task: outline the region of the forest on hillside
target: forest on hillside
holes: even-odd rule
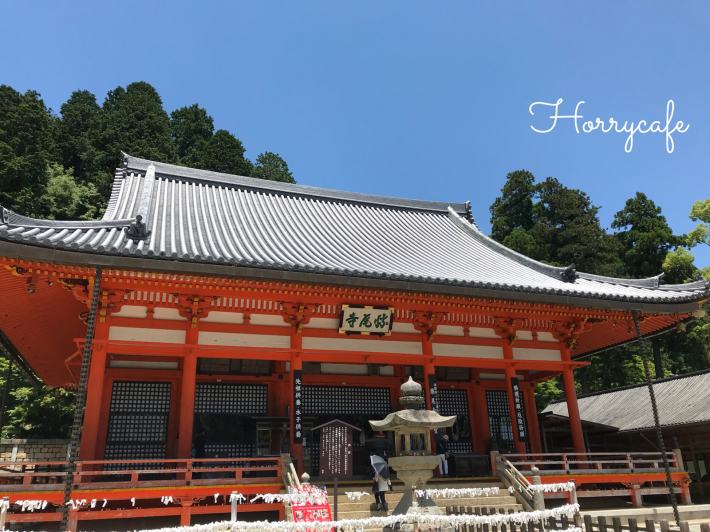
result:
[[[76,90],[56,113],[46,107],[38,91],[21,93],[6,85],[0,85],[0,205],[27,216],[51,219],[100,219],[108,201],[115,168],[121,165],[121,151],[151,160],[255,178],[296,183],[286,163],[278,154],[267,151],[250,160],[241,141],[227,130],[214,130],[214,119],[196,103],[167,113],[156,89],[144,81],[110,90],[101,105],[90,91]],[[674,234],[659,206],[642,192],[627,200],[623,209],[616,213],[610,229],[602,228],[598,215],[599,209],[584,191],[568,188],[553,176],[539,181],[529,171],[519,170],[498,177],[504,185],[491,207],[491,237],[514,250],[545,263],[562,266],[574,263],[579,271],[616,277],[641,278],[664,274],[666,283],[683,283],[703,276],[710,280],[710,268],[695,267],[692,248],[710,244],[710,200],[693,199],[688,206],[691,219],[700,223],[687,235]],[[57,438],[69,436],[75,394],[62,388],[34,387],[17,368],[8,375],[6,359],[0,360],[0,387],[10,378],[10,394],[7,401],[3,436]],[[663,375],[680,374],[710,368],[710,319],[701,316],[695,322],[647,342],[654,361],[661,360]],[[579,391],[598,391],[644,381],[644,373],[637,343],[591,357],[591,365],[575,375]],[[535,394],[540,410],[561,394],[554,379],[541,384]]]

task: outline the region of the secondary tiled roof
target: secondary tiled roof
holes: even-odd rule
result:
[[[578,397],[580,415],[583,421],[613,427],[621,431],[631,431],[655,427],[648,389],[646,383],[611,391]],[[660,424],[664,426],[687,424],[710,421],[710,371],[654,381],[654,390],[658,405]],[[552,403],[542,413],[568,417],[567,402]]]
[[[676,286],[659,286],[659,278],[636,280],[607,278],[581,273],[569,276],[565,269],[542,264],[516,253],[485,236],[473,222],[468,204],[451,204],[349,193],[228,175],[164,164],[126,156],[123,168],[117,170],[110,202],[103,220],[78,222],[35,220],[3,209],[0,224],[0,240],[77,252],[195,263],[228,264],[250,267],[404,281],[412,283],[445,284],[488,289],[648,303],[675,303],[696,300],[710,293],[704,281]],[[147,238],[126,230],[140,215],[150,234]]]

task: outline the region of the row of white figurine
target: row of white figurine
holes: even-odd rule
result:
[[[11,504],[19,505],[22,512],[28,511],[33,512],[36,510],[44,510],[47,506],[48,500],[18,500]],[[87,506],[94,509],[99,501],[93,498],[90,502],[85,499],[70,499],[67,504],[73,509],[81,508]],[[234,499],[240,502],[247,500],[245,495],[234,493],[229,495],[225,495],[225,500],[231,503]],[[162,496],[160,502],[166,505],[174,502],[173,496]],[[3,501],[3,505],[8,505],[5,507],[0,505],[0,509],[4,508],[8,509],[10,504],[9,501]],[[214,494],[215,503],[217,504],[220,493]],[[103,498],[102,508],[107,506],[108,500]],[[132,505],[135,506],[136,498],[130,498]]]
[[[464,497],[497,496],[500,491],[498,487],[488,487],[484,488],[453,488],[418,490],[414,493],[419,497],[459,498]],[[269,493],[255,495],[250,502],[255,502],[261,499],[268,504],[279,502],[307,504],[307,503],[316,504],[324,503],[325,496],[314,494],[277,494]],[[570,482],[550,484],[532,485],[527,487],[535,491],[550,492],[570,491],[574,488],[574,484]],[[37,500],[22,500],[13,503],[20,506],[22,512],[46,509],[47,501]],[[243,494],[233,493],[225,496],[225,502],[242,502],[248,500]],[[371,495],[367,492],[344,492],[350,500],[358,500],[364,496]],[[87,499],[80,500],[70,500],[68,504],[74,509],[80,508],[87,505]],[[160,501],[166,505],[174,502],[173,496],[163,496]],[[95,508],[98,500],[93,498],[90,503],[90,508]],[[220,493],[214,493],[214,500],[217,504]],[[514,493],[515,489],[512,485],[509,489],[510,493]],[[131,498],[131,502],[134,507],[136,498]],[[103,499],[103,507],[107,506],[107,500]]]
[[[575,488],[575,484],[572,482],[567,482],[563,483],[554,483],[534,485],[529,485],[525,488],[534,491],[539,491],[545,493],[556,492],[573,491]],[[515,489],[512,485],[508,489],[510,493],[514,493]]]
[[[496,526],[513,524],[518,525],[541,522],[548,519],[566,516],[570,519],[579,512],[579,505],[573,504],[552,509],[508,514],[496,514],[483,516],[466,514],[460,515],[407,514],[401,515],[378,516],[361,519],[348,519],[324,522],[268,522],[264,521],[252,522],[223,522],[185,527],[164,528],[148,532],[304,532],[308,531],[325,532],[334,528],[346,531],[354,531],[369,528],[384,528],[406,523],[418,523],[421,528],[430,528],[459,527],[463,525],[481,525]],[[571,528],[566,532],[581,532],[581,528]]]
[[[498,487],[488,487],[484,488],[453,488],[439,489],[415,490],[417,497],[425,497],[429,498],[433,497],[448,498],[491,496],[498,495],[500,491]],[[351,500],[360,500],[361,497],[371,495],[367,492],[345,492],[346,496]]]
[[[452,488],[417,490],[415,492],[418,497],[425,497],[429,498],[434,497],[449,499],[467,497],[498,496],[501,490],[497,487],[486,487],[484,488]],[[568,482],[566,483],[556,483],[526,486],[532,490],[547,493],[551,492],[572,491],[575,487],[573,483]],[[347,497],[351,500],[358,500],[362,497],[370,494],[366,492],[346,492]],[[508,489],[511,494],[515,492],[515,488],[511,485]]]

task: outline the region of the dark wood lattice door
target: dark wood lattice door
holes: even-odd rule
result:
[[[115,381],[113,385],[110,407],[104,460],[125,460],[158,459],[166,458],[166,450],[171,391],[171,383],[152,382]],[[106,469],[138,469],[148,467],[140,464],[114,464]]]
[[[516,453],[508,397],[507,391],[503,390],[486,390],[486,399],[491,441],[497,441],[500,452]],[[521,408],[527,434],[527,425],[525,408],[525,404],[521,402]],[[526,441],[526,451],[530,453],[529,441]]]
[[[455,453],[473,453],[471,430],[471,426],[469,414],[467,392],[466,390],[450,389],[446,389],[438,388],[439,412],[442,416],[447,416],[456,415],[457,419],[453,429],[453,435],[452,439],[449,443],[449,449]]]

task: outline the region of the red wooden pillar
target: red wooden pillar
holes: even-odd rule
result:
[[[96,323],[96,328],[89,374],[87,382],[87,392],[81,442],[79,452],[79,460],[97,460],[96,451],[99,426],[102,414],[101,409],[103,394],[107,356],[106,352],[109,329],[109,316],[104,323]]]
[[[423,368],[424,374],[425,390],[426,406],[427,410],[432,410],[432,398],[431,396],[433,388],[436,383],[435,371],[435,366],[433,362],[433,355],[431,341],[427,339],[427,334],[424,332],[422,341],[423,355],[430,357],[429,362],[425,362]],[[430,436],[432,454],[435,454],[436,443],[433,430]]]
[[[541,453],[542,449],[540,437],[534,392],[534,387],[530,386],[531,383],[525,382],[524,394],[525,405],[527,416],[531,452],[536,453]]]
[[[190,526],[191,516],[191,511],[192,501],[187,502],[181,502],[181,503],[180,526],[185,527]]]
[[[479,429],[474,433],[474,450],[479,449],[475,452],[486,453],[490,450],[486,446],[485,439],[492,439],[493,435],[490,432],[490,427],[487,407],[486,394],[483,381],[481,380],[480,371],[476,370],[471,376],[474,381],[474,385],[472,389],[474,407],[471,415],[474,420],[474,426]]]
[[[562,374],[571,429],[574,449],[576,453],[586,453],[586,449],[580,415],[578,406],[573,371],[568,365],[563,371]],[[571,359],[569,349],[565,347],[560,348],[563,361],[569,362]]]
[[[195,324],[195,328],[191,328],[189,321],[186,336],[186,346],[183,361],[181,391],[180,414],[178,436],[178,458],[187,459],[191,458],[194,417],[194,412],[196,381],[197,357],[195,351],[198,341],[198,330],[199,322]]]
[[[516,377],[515,369],[513,364],[506,364],[505,369],[505,376],[509,407],[514,443],[518,453],[525,454],[526,452],[526,448],[525,443],[519,440],[518,424],[517,422],[514,398],[513,390],[512,379]],[[505,360],[513,360],[513,351],[511,345],[504,345],[503,349]]]
[[[301,409],[301,405],[295,405],[294,398],[294,380],[296,371],[302,371],[302,360],[300,351],[302,347],[302,336],[298,333],[295,327],[291,333],[291,348],[298,351],[292,351],[290,365],[291,385],[289,390],[290,418],[289,428],[291,439],[290,454],[297,458],[298,472],[299,476],[303,474],[303,457],[302,440],[297,440],[295,436],[295,424],[296,411]]]

